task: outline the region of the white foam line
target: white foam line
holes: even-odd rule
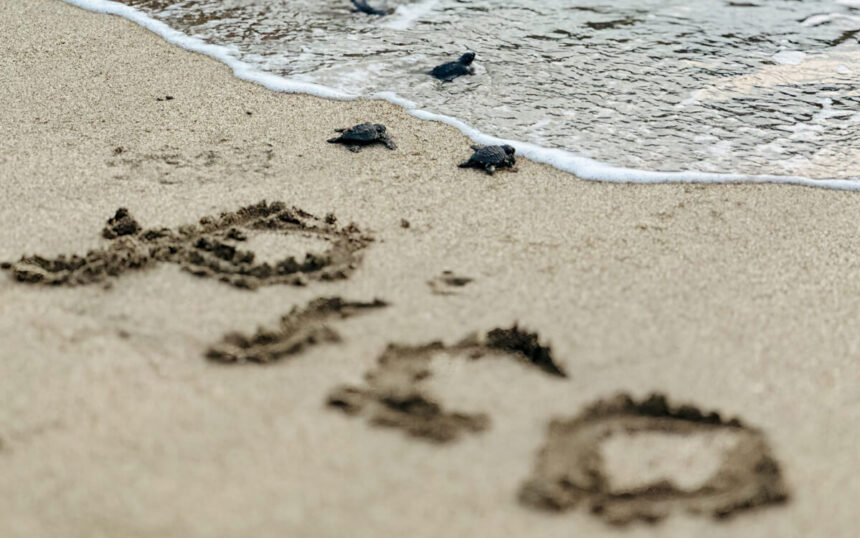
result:
[[[321,85],[305,82],[289,80],[283,77],[264,72],[251,65],[236,58],[227,47],[207,43],[201,39],[184,34],[130,6],[108,0],[63,0],[66,2],[90,11],[120,16],[138,24],[158,35],[167,41],[188,50],[204,54],[224,63],[231,67],[236,77],[248,81],[257,83],[271,90],[292,93],[307,93],[327,98],[344,100],[355,99],[359,96]]]
[[[383,27],[398,30],[406,30],[421,18],[431,12],[439,1],[437,0],[423,0],[425,1],[404,5],[398,6],[395,11],[396,16],[391,18],[387,23],[383,24]]]
[[[860,191],[860,181],[840,179],[814,179],[796,176],[725,174],[692,171],[682,172],[659,172],[617,167],[580,156],[566,150],[547,148],[528,143],[503,139],[485,134],[456,118],[417,109],[414,103],[391,92],[380,92],[370,97],[388,101],[403,107],[412,115],[421,119],[441,122],[454,127],[476,142],[483,144],[508,144],[514,146],[518,153],[536,162],[547,164],[571,173],[583,179],[607,182],[652,184],[665,183],[764,183],[789,184],[841,190]],[[265,72],[235,57],[227,47],[207,43],[200,39],[182,33],[132,7],[109,0],[62,0],[68,3],[90,11],[121,16],[142,26],[168,41],[185,49],[209,56],[228,65],[237,78],[259,84],[271,90],[290,93],[304,93],[332,99],[353,100],[361,96],[318,84],[292,80]]]

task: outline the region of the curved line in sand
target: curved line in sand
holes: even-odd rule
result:
[[[454,127],[474,141],[483,144],[508,144],[514,146],[519,154],[536,162],[544,163],[573,174],[582,179],[606,182],[651,184],[666,183],[761,183],[788,184],[840,190],[860,191],[860,180],[834,179],[814,179],[798,176],[727,174],[692,171],[678,172],[648,171],[614,166],[577,155],[567,150],[547,148],[534,144],[495,137],[484,133],[456,118],[418,109],[416,104],[391,92],[379,92],[368,97],[385,100],[402,107],[410,114],[421,119],[442,122]],[[110,0],[62,0],[65,2],[90,11],[123,17],[151,31],[171,43],[188,50],[209,56],[229,66],[237,78],[259,84],[273,91],[310,94],[325,98],[341,100],[353,100],[364,97],[318,84],[292,80],[265,72],[237,58],[235,52],[226,46],[209,44],[201,39],[180,32],[132,7]]]

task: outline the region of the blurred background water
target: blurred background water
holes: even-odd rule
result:
[[[363,96],[390,90],[421,108],[458,118],[488,134],[563,149],[614,165],[654,171],[687,171],[808,176],[814,178],[860,178],[860,0],[541,0],[474,0],[370,1],[376,7],[394,9],[390,15],[378,17],[355,13],[347,0],[121,0],[180,31],[232,49],[237,57],[266,71],[297,80],[314,82]],[[477,52],[476,75],[444,84],[424,74],[433,66],[455,58],[468,49]]]

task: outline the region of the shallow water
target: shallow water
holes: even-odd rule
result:
[[[817,178],[860,178],[860,0],[657,0],[617,1],[443,0],[370,2],[375,6],[396,8],[391,16],[375,17],[352,13],[348,0],[126,0],[122,1],[184,33],[230,48],[236,57],[269,73],[336,88],[360,96],[392,91],[424,110],[455,117],[490,135],[562,149],[618,166],[655,171],[687,171],[802,176]],[[476,74],[445,85],[424,74],[436,64],[455,58],[465,50],[477,51]]]

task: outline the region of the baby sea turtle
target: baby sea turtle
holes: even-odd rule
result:
[[[373,15],[382,16],[387,15],[393,12],[395,10],[391,9],[383,10],[375,8],[371,6],[364,0],[351,0],[352,3],[355,9],[352,11],[363,13],[369,15]]]
[[[476,168],[485,170],[490,175],[494,174],[497,168],[511,167],[516,163],[515,154],[515,148],[508,145],[494,145],[490,146],[471,146],[475,152],[468,161],[459,164],[459,168]]]
[[[338,137],[332,138],[327,141],[330,143],[338,143],[346,145],[350,151],[357,152],[364,146],[376,143],[381,143],[391,150],[396,149],[396,145],[386,133],[386,127],[381,124],[362,123],[354,126],[348,129],[337,129],[336,132],[343,133]]]
[[[429,72],[430,75],[444,82],[450,82],[460,76],[474,74],[474,69],[471,65],[476,55],[474,52],[465,52],[457,61],[445,63],[434,68]]]

